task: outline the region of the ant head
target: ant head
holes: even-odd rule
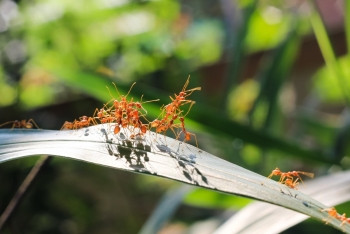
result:
[[[184,97],[186,94],[186,92],[185,91],[181,91],[178,96],[180,97]]]
[[[142,133],[146,133],[147,131],[147,126],[146,125],[142,125],[140,129]]]
[[[160,124],[160,120],[157,119],[151,122],[151,127],[158,127]]]
[[[143,108],[142,107],[141,103],[139,102],[135,102],[136,107],[139,109]]]

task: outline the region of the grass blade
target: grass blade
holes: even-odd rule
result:
[[[156,208],[143,226],[139,233],[140,234],[145,234],[158,233],[163,226],[171,217],[175,212],[179,206],[182,202],[184,197],[193,189],[186,185],[178,188],[169,190],[159,203]]]
[[[348,52],[348,56],[350,56],[350,2],[348,1],[344,1],[345,9],[344,8],[345,25],[346,40]]]
[[[296,19],[289,24],[291,28],[285,39],[269,58],[268,58],[265,66],[263,71],[261,71],[259,79],[261,83],[261,87],[260,92],[249,114],[249,118],[252,126],[254,124],[253,117],[257,107],[262,101],[266,101],[268,104],[268,110],[262,128],[270,131],[272,126],[274,114],[275,114],[277,106],[278,95],[281,88],[285,82],[288,77],[288,74],[295,60],[298,49],[299,48],[300,36],[298,32],[299,23]]]
[[[311,6],[311,10],[310,21],[322,54],[327,66],[337,79],[345,101],[348,106],[350,105],[350,99],[349,95],[348,90],[344,88],[344,73],[338,62],[333,49],[325,27],[323,23],[322,19],[319,13],[316,9],[314,1],[309,1]]]
[[[105,124],[73,131],[40,130],[34,129],[0,129],[0,163],[19,158],[34,155],[43,154],[60,156],[74,159],[127,171],[163,177],[218,191],[256,199],[288,208],[310,216],[321,221],[328,218],[328,214],[320,210],[328,208],[321,203],[298,191],[289,188],[265,177],[214,156],[197,148],[174,139],[148,131],[142,140],[129,141],[131,132],[125,129],[116,135],[112,134],[112,126]],[[330,225],[340,229],[338,220],[330,220]],[[346,224],[341,228],[350,233],[350,225]]]

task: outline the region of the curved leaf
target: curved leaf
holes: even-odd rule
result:
[[[300,192],[289,188],[265,177],[223,160],[192,146],[165,136],[148,131],[142,139],[130,140],[132,132],[125,128],[118,135],[112,134],[112,125],[106,124],[72,131],[41,130],[31,129],[0,129],[0,163],[22,157],[40,154],[45,154],[66,157],[133,172],[155,175],[219,191],[252,198],[285,207],[313,217],[320,220],[329,218],[327,212],[320,211],[328,207]],[[340,230],[340,221],[331,218],[329,223]],[[346,224],[341,227],[350,233],[350,225]]]
[[[279,233],[305,220],[309,217],[299,213],[276,206],[260,202],[254,202],[244,208],[235,214],[216,230],[214,234],[224,234],[228,233],[232,234],[237,233]],[[307,194],[311,195],[315,198],[331,207],[350,200],[350,171],[342,172],[322,177],[308,181],[299,189]]]
[[[189,185],[184,185],[174,189],[169,190],[161,200],[152,214],[148,219],[141,229],[139,234],[158,233],[163,226],[171,217],[175,212],[179,206],[182,202],[185,195],[189,193],[192,189]]]
[[[318,162],[322,162],[330,164],[340,164],[335,160],[323,149],[316,149],[308,148],[293,140],[280,136],[273,135],[265,131],[257,130],[253,128],[228,119],[228,118],[221,114],[219,110],[215,108],[209,108],[208,105],[204,105],[196,102],[196,112],[191,112],[191,118],[186,120],[189,127],[195,119],[197,128],[205,131],[216,132],[232,139],[238,138],[242,140],[256,145],[261,148],[268,150],[274,150],[294,157],[298,157],[304,160],[313,160]],[[76,72],[65,68],[53,72],[58,75],[64,81],[69,85],[87,93],[104,102],[110,100],[111,96],[106,90],[106,86],[111,86],[111,81],[102,76],[85,72]],[[153,87],[138,84],[132,92],[139,96],[143,94],[152,99],[168,100],[168,96]],[[159,106],[152,103],[148,103],[147,110],[150,116],[157,117],[159,113]],[[119,89],[127,92],[128,87],[118,84]],[[114,94],[113,88],[110,93]]]

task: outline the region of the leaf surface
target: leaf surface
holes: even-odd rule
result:
[[[132,132],[124,128],[118,135],[113,134],[113,126],[104,124],[78,130],[68,131],[25,129],[0,129],[0,163],[19,158],[33,155],[44,154],[60,156],[132,172],[141,173],[164,177],[182,182],[232,194],[248,197],[285,207],[313,217],[319,220],[328,219],[328,213],[320,211],[328,207],[299,191],[291,189],[265,177],[214,156],[188,144],[150,131],[144,137],[130,141]],[[346,224],[340,228],[339,221],[332,219],[328,223],[337,228],[350,232],[350,225]]]
[[[305,220],[310,217],[278,206],[272,206],[268,204],[260,202],[254,202],[244,208],[235,214],[216,230],[214,234],[224,234],[228,233],[232,234],[237,233],[279,233]],[[313,180],[307,181],[304,185],[300,187],[301,191],[326,204],[330,207],[343,203],[350,200],[350,171],[343,172],[321,177]],[[342,214],[344,212],[338,211]],[[331,219],[328,217],[327,221]]]

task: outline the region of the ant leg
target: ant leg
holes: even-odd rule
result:
[[[190,111],[192,107],[195,103],[195,101],[190,101],[190,106],[185,115],[182,116],[184,117],[188,116],[187,115]]]
[[[191,139],[191,135],[194,136],[196,144],[197,149],[198,148],[198,144],[196,135],[195,134],[190,132],[186,132],[184,141],[190,141]]]
[[[169,126],[169,127],[174,134],[176,140],[178,140],[179,136],[180,138],[181,131],[177,133],[175,131],[174,127],[179,127],[174,124],[171,126]]]
[[[13,122],[11,129],[16,128],[20,128],[21,126],[21,122],[17,120],[11,122]]]
[[[41,129],[39,127],[33,119],[29,119],[27,122],[27,123],[31,123],[32,124],[38,129]]]
[[[198,147],[198,143],[196,135],[193,133],[189,133],[194,136],[196,144],[197,149]]]
[[[8,121],[2,124],[0,124],[0,127],[5,126],[12,123],[12,128],[14,128],[15,121]]]
[[[281,173],[280,176],[280,178],[278,182],[283,184],[284,183],[286,179],[291,178],[287,176],[286,175],[285,173]]]

